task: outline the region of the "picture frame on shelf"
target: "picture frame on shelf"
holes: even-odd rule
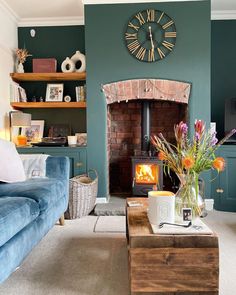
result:
[[[77,137],[77,145],[82,146],[86,146],[87,144],[87,133],[77,133],[75,134]]]
[[[53,138],[58,137],[66,137],[71,134],[71,126],[68,124],[54,124],[49,127],[48,136],[49,137]]]
[[[48,102],[62,102],[63,100],[63,91],[64,85],[63,83],[59,83],[51,84],[53,83],[48,83],[47,86],[46,94],[46,98],[45,101]]]
[[[44,130],[44,126],[45,122],[44,120],[31,120],[31,126],[29,127],[22,128],[22,134],[26,136],[27,140],[27,142],[31,143],[32,142],[40,142],[43,137]]]

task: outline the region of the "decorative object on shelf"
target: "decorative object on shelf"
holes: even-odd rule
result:
[[[55,73],[57,68],[57,60],[54,58],[36,58],[38,59],[33,59],[32,64],[33,62],[33,73]]]
[[[86,62],[85,55],[80,52],[81,51],[76,51],[76,53],[71,57],[71,61],[75,64],[75,71],[78,72],[84,72],[86,69]],[[77,69],[77,63],[80,62],[80,65]]]
[[[63,99],[63,87],[64,87],[63,83],[59,84],[47,84],[46,99],[45,101],[48,102],[55,102],[62,101]]]
[[[17,48],[15,52],[16,53],[17,63],[18,61],[17,70],[16,68],[17,73],[24,73],[24,69],[23,64],[26,60],[27,57],[32,56],[27,50],[28,49],[21,49]]]
[[[76,96],[76,100],[77,102],[81,102],[86,100],[86,85],[82,86],[79,86],[75,87]]]
[[[188,127],[186,123],[181,122],[174,126],[176,145],[170,144],[164,137],[162,133],[150,137],[152,143],[159,153],[158,155],[159,159],[163,161],[164,167],[166,172],[174,171],[180,179],[180,186],[179,190],[176,194],[176,216],[183,219],[182,212],[182,208],[191,208],[192,210],[193,218],[197,216],[201,216],[204,208],[204,203],[199,196],[199,174],[206,170],[215,169],[218,173],[223,171],[225,163],[224,159],[220,157],[215,157],[216,150],[231,136],[236,132],[235,128],[217,144],[216,134],[211,134],[211,130],[205,130],[205,123],[201,120],[196,120],[194,126],[195,132],[191,141],[188,137]]]
[[[27,139],[27,142],[31,143],[32,142],[40,142],[43,136],[44,129],[44,125],[45,121],[43,120],[31,120],[31,124],[30,127],[26,128],[23,128],[22,132],[23,132]]]
[[[86,146],[87,144],[87,133],[75,133],[75,134],[77,137],[77,145],[82,146]]]
[[[21,63],[18,63],[17,68],[17,73],[24,73],[24,68],[23,63],[19,62]]]
[[[31,114],[25,113],[18,111],[11,111],[9,114],[10,132],[11,138],[12,140],[12,127],[16,127],[19,128],[18,133],[19,131],[17,138],[17,145],[20,146],[25,146],[27,143],[27,138],[23,132],[23,128],[31,126]]]
[[[76,146],[77,142],[77,136],[67,136],[68,144],[70,146]]]
[[[13,81],[10,84],[10,101],[13,102],[26,102],[27,100],[26,92],[24,88],[23,88],[17,83]]]
[[[70,102],[71,101],[71,97],[68,95],[67,94],[64,98],[65,103],[66,102]]]
[[[69,57],[65,57],[67,58],[62,62],[61,67],[62,72],[67,73],[76,71],[75,70],[75,64]]]
[[[129,52],[136,58],[141,61],[148,62],[153,62],[161,60],[167,56],[173,49],[175,45],[176,41],[176,29],[175,24],[172,18],[168,16],[165,12],[157,10],[151,9],[148,9],[138,12],[129,20],[125,34],[126,45]]]
[[[43,137],[41,141],[39,142],[32,142],[31,145],[33,146],[46,147],[48,146],[57,147],[55,146],[59,147],[64,146],[67,144],[67,140],[66,137]]]
[[[175,220],[175,197],[174,193],[167,191],[149,191],[148,194],[148,217],[151,224],[159,225],[162,222],[166,222],[173,223]]]
[[[31,29],[30,31],[30,35],[33,39],[35,37],[36,33],[35,29]]]
[[[48,137],[53,137],[51,138],[60,137],[66,137],[71,134],[71,130],[70,125],[66,124],[54,124],[49,127]]]

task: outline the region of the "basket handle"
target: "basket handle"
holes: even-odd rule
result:
[[[90,178],[91,177],[90,174],[92,171],[95,175],[95,178],[94,179],[98,178],[98,174],[96,170],[94,169],[89,169],[87,174]]]

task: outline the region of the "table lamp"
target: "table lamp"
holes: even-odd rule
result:
[[[19,128],[19,132],[17,138],[17,145],[19,146],[23,146],[27,144],[27,138],[26,136],[21,134],[22,132],[22,127],[30,127],[31,125],[31,114],[20,112],[10,112],[10,127],[17,127]]]

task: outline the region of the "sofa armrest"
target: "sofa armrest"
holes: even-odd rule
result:
[[[50,178],[62,179],[63,180],[69,180],[70,162],[68,157],[50,156],[49,156],[46,161],[46,176]]]

